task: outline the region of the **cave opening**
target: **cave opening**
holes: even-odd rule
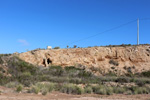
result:
[[[43,59],[42,64],[46,67],[50,65],[51,63],[52,65],[52,60],[51,62],[50,58],[46,59]]]
[[[50,58],[47,59],[47,64],[52,64],[52,60],[51,62]]]
[[[45,67],[46,65],[45,60],[44,58],[42,63]]]

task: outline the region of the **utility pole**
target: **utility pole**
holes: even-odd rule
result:
[[[139,45],[139,17],[137,20],[137,45]]]

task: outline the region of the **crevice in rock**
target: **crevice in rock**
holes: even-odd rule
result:
[[[43,59],[43,60],[42,64],[46,67],[51,64],[52,64],[52,60],[51,62],[50,58],[46,59]]]
[[[52,62],[50,59],[50,58],[47,59],[47,63],[48,65],[53,63]]]
[[[45,59],[43,59],[42,64],[46,67]]]

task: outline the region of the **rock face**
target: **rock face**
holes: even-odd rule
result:
[[[85,66],[93,71],[94,71],[95,68],[96,72],[98,70],[102,73],[106,73],[112,71],[118,73],[116,74],[121,74],[132,71],[132,73],[146,71],[146,70],[150,70],[150,45],[142,45],[138,46],[134,46],[114,47],[100,47],[84,48],[66,49],[62,49],[42,50],[35,50],[19,54],[19,58],[26,61],[27,62],[40,66],[46,66],[44,67],[51,65],[70,66]]]

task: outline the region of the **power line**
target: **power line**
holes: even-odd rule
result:
[[[101,34],[103,34],[107,32],[115,30],[119,28],[127,25],[137,21],[137,19],[132,21],[131,21],[120,25],[116,27],[106,30],[100,33],[98,33],[94,35],[81,39],[67,44],[68,45],[76,43],[81,41],[86,40],[90,38],[92,38]]]
[[[143,19],[138,19],[141,20],[150,20],[150,18],[141,18]]]

